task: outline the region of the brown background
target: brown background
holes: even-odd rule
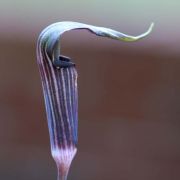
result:
[[[79,74],[78,82],[79,84],[79,137],[78,152],[70,171],[69,179],[80,180],[110,180],[114,179],[123,180],[180,180],[180,113],[179,109],[180,105],[180,68],[179,53],[161,45],[150,43],[150,39],[153,38],[153,33],[147,38],[141,41],[130,44],[96,37],[83,30],[70,32],[65,34],[62,39],[62,50],[63,54],[71,57],[76,62]],[[0,164],[0,179],[8,180],[9,179],[25,180],[56,179],[56,167],[50,155],[49,139],[43,101],[40,78],[36,62],[35,43],[38,35],[37,31],[35,39],[20,39],[15,37],[11,39],[1,38],[0,45]],[[81,40],[86,37],[86,41]]]

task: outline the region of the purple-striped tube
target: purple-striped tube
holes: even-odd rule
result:
[[[69,58],[60,55],[60,36],[65,32],[74,29],[86,29],[93,33],[97,35],[114,39],[119,40],[131,42],[142,38],[149,34],[152,29],[153,25],[152,23],[150,27],[147,32],[138,36],[133,36],[127,35],[117,31],[107,28],[94,26],[75,22],[61,22],[50,25],[41,32],[37,44],[37,59],[41,78],[45,102],[50,139],[51,147],[51,152],[54,159],[57,165],[58,171],[58,180],[66,180],[70,165],[77,151],[76,147],[77,143],[78,109],[78,103],[77,80],[77,73],[75,65]]]
[[[39,69],[41,77],[42,84],[45,102],[49,131],[51,146],[51,152],[53,157],[56,162],[58,170],[58,180],[64,180],[66,179],[71,162],[76,153],[77,135],[77,124],[78,119],[77,115],[78,109],[78,103],[77,80],[77,72],[75,66],[64,68],[56,68],[49,59],[45,59],[44,53],[43,56],[38,58]]]

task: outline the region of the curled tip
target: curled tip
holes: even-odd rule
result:
[[[144,32],[144,36],[146,36],[151,33],[154,27],[154,22],[152,22],[149,27],[149,28],[145,34]]]
[[[120,40],[122,40],[126,42],[133,42],[141,39],[147,36],[152,32],[154,25],[154,23],[152,22],[149,27],[147,31],[140,35],[136,36],[129,36],[125,35],[122,39],[120,37]]]
[[[113,39],[119,40],[127,42],[131,42],[136,41],[145,37],[152,31],[154,24],[152,22],[149,28],[146,32],[142,34],[137,36],[133,36],[122,33],[109,28],[101,27],[75,22],[65,21],[66,22],[61,22],[55,23],[49,26],[43,30],[39,37],[38,42],[38,49],[39,53],[42,52],[47,55],[48,55],[48,58],[50,58],[52,62],[56,61],[56,64],[64,64],[62,63],[57,63],[57,61],[61,55],[60,52],[60,37],[64,32],[69,31],[75,29],[86,29],[90,31],[92,33],[98,36],[107,37]]]

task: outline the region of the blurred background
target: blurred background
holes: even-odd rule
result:
[[[0,7],[0,140],[0,179],[35,180],[56,179],[56,168],[50,154],[49,138],[39,73],[36,61],[36,42],[39,34],[43,28],[52,23],[66,20],[82,22],[89,24],[108,27],[132,35],[138,35],[147,30],[151,22],[155,22],[154,30],[146,39],[133,43],[126,43],[95,36],[85,30],[79,31],[71,31],[64,34],[61,40],[62,44],[62,54],[70,57],[76,62],[79,74],[79,137],[78,152],[70,171],[69,179],[80,180],[180,180],[180,174],[180,78],[180,26],[179,22],[180,10],[180,2],[176,0],[150,0],[114,0],[110,1],[98,0],[78,0],[74,1],[58,0],[35,0],[28,1],[20,0],[0,0]]]

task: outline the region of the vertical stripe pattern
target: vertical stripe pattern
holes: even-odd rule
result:
[[[39,42],[37,49],[38,53],[38,61],[39,69],[41,77],[44,96],[48,123],[50,137],[51,147],[52,151],[54,149],[60,148],[64,149],[69,147],[76,146],[77,142],[77,130],[78,120],[77,113],[78,107],[77,76],[77,72],[75,66],[63,68],[57,68],[53,66],[52,62],[44,49],[45,43]]]

